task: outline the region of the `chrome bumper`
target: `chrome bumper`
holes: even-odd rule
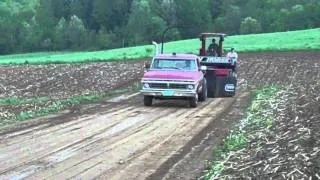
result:
[[[162,97],[169,97],[167,98],[174,97],[196,97],[197,95],[196,91],[194,90],[187,90],[169,89],[143,89],[140,91],[143,95],[147,96]],[[166,94],[165,96],[165,91],[169,91],[167,90],[173,91],[173,94],[168,96]]]

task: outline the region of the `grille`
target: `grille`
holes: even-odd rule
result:
[[[173,89],[186,89],[187,87],[187,85],[183,84],[170,84],[169,87]]]
[[[150,88],[164,89],[168,89],[168,88],[167,84],[163,83],[151,83],[150,86]]]
[[[167,83],[151,83],[150,86],[150,88],[163,89],[187,89],[187,85],[185,84],[170,84],[169,82],[169,87]]]

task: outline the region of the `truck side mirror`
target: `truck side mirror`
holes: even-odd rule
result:
[[[152,65],[148,62],[146,62],[144,66],[145,66],[145,70],[148,71],[149,71],[149,70],[151,66]]]
[[[206,71],[207,70],[207,66],[201,66],[200,69],[202,71]]]

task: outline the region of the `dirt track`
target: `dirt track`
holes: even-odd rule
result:
[[[210,159],[212,143],[219,143],[233,123],[242,117],[242,113],[248,101],[250,89],[256,86],[273,83],[290,83],[293,79],[298,67],[308,68],[301,65],[305,63],[314,65],[318,63],[319,53],[273,53],[268,54],[249,54],[241,56],[246,60],[240,64],[239,74],[241,89],[236,98],[222,99],[212,99],[202,104],[196,109],[187,109],[184,102],[157,102],[155,106],[148,108],[142,106],[140,95],[131,95],[123,100],[106,100],[102,102],[81,107],[81,114],[64,113],[50,119],[46,118],[45,122],[34,127],[4,134],[0,136],[0,179],[18,179],[26,177],[33,179],[43,178],[56,179],[66,179],[70,178],[85,179],[91,178],[110,179],[156,179],[160,178],[175,179],[179,177],[185,179],[193,179],[199,176],[201,172],[205,167],[203,160]],[[317,73],[317,69],[311,69],[310,73]],[[299,63],[302,59],[307,62]]]
[[[214,118],[219,116],[222,112],[234,102],[234,99],[221,99],[211,100],[203,104],[197,109],[190,109],[186,108],[183,102],[172,104],[164,102],[160,102],[152,108],[146,108],[141,105],[139,95],[128,100],[118,103],[105,103],[104,108],[106,110],[98,114],[80,117],[67,123],[58,124],[53,126],[49,123],[23,131],[7,134],[2,137],[0,148],[0,179],[5,178],[18,178],[26,176],[30,178],[51,178],[58,179],[65,178],[80,177],[85,179],[95,177],[104,173],[108,178],[121,179],[130,179],[135,176],[140,179],[146,177],[156,169],[168,158],[172,155],[178,153],[179,149],[181,148],[204,128],[210,124]],[[239,98],[243,98],[245,94],[240,94]]]

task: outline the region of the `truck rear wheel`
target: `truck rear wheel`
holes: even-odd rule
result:
[[[153,97],[151,96],[144,96],[144,105],[147,106],[152,106]]]

